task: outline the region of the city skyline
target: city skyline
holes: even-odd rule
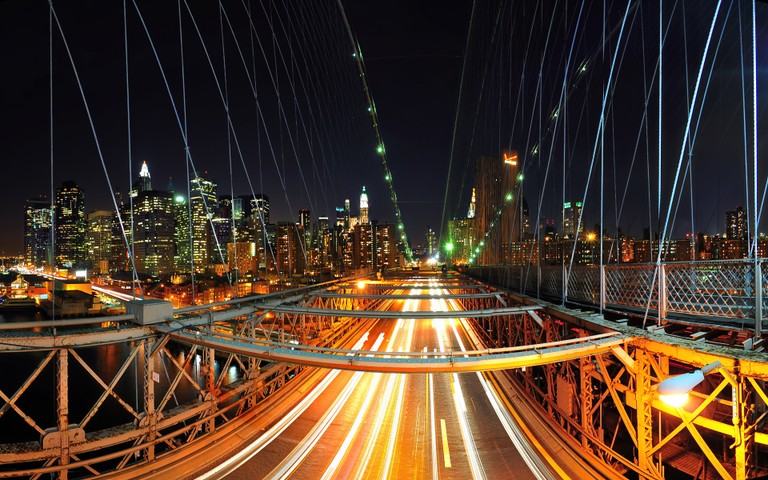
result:
[[[492,21],[498,14],[516,18],[504,2],[488,2],[475,12],[481,36],[467,36],[471,5],[396,1],[380,6],[347,5],[347,14],[366,60],[366,78],[375,97],[390,168],[402,210],[405,229],[413,245],[422,243],[427,224],[439,230],[443,195],[448,190],[447,219],[464,213],[473,161],[482,154],[496,155],[509,146],[527,156],[525,195],[534,219],[541,206],[542,218],[558,218],[560,195],[547,196],[539,206],[539,190],[552,187],[554,173],[546,181],[533,152],[540,151],[534,120],[508,125],[520,112],[505,112],[503,135],[457,122],[457,155],[468,167],[455,169],[460,179],[444,182],[457,112],[462,113],[462,101],[455,101],[465,60],[469,71],[482,72],[484,58],[476,53],[506,35],[490,36]],[[188,76],[201,83],[189,85],[189,152],[197,170],[210,172],[225,185],[233,182],[236,192],[276,190],[271,196],[275,215],[294,221],[300,207],[330,216],[344,196],[346,180],[368,187],[372,202],[383,210],[391,209],[385,171],[381,168],[354,62],[342,44],[330,57],[323,56],[343,84],[329,84],[321,75],[314,90],[333,92],[318,102],[336,115],[326,121],[328,144],[302,131],[322,127],[318,117],[313,127],[309,110],[293,117],[288,106],[267,105],[273,85],[265,69],[258,80],[263,118],[248,109],[233,113],[233,130],[239,133],[237,141],[227,135],[227,123],[210,68],[187,15],[183,17]],[[54,30],[53,113],[49,109],[48,7],[43,3],[11,1],[0,4],[2,40],[23,46],[9,52],[9,67],[16,73],[0,80],[0,126],[5,134],[0,150],[8,178],[24,178],[25,192],[20,182],[7,182],[0,194],[0,202],[10,207],[0,211],[0,222],[10,234],[0,239],[0,253],[20,250],[21,223],[16,213],[27,198],[41,192],[48,195],[75,171],[95,210],[111,207],[109,190],[61,35]],[[186,150],[169,97],[181,108],[178,32],[149,27],[169,81],[167,93],[136,11],[128,11],[128,35],[135,43],[129,50],[129,79],[136,91],[131,97],[131,123],[125,119],[125,63],[122,40],[122,10],[113,6],[86,1],[90,9],[77,5],[56,5],[62,28],[73,51],[112,186],[127,192],[141,158],[157,164],[155,177],[186,183]],[[697,188],[696,202],[680,202],[681,222],[694,223],[688,204],[696,204],[695,225],[676,224],[674,237],[691,230],[712,234],[724,230],[724,213],[741,204],[752,215],[752,194],[743,184],[742,152],[739,115],[720,116],[718,108],[742,102],[738,88],[728,93],[710,93],[712,107],[702,112],[701,148],[689,153],[699,161],[689,185]],[[674,51],[665,65],[665,159],[660,187],[664,196],[670,192],[685,109],[680,99],[688,98],[714,5],[706,4],[699,13],[672,11],[670,22],[686,20],[692,33],[685,64]],[[628,234],[641,236],[651,209],[655,217],[655,180],[643,178],[641,190],[627,196],[625,211],[633,214],[617,222]],[[593,148],[591,133],[573,145],[574,169],[567,174],[564,197],[581,201],[580,183],[588,170],[582,161]],[[240,67],[234,42],[224,45],[232,79],[229,94],[245,105],[253,93]],[[201,2],[189,2],[205,38],[218,38],[215,10]],[[146,19],[178,25],[175,7],[148,4],[140,11]],[[504,104],[515,105],[514,93],[518,90],[531,100],[538,90],[522,82],[518,88],[507,71]],[[734,57],[720,53],[718,62],[725,63],[719,85],[738,86]],[[731,23],[723,32],[723,46],[736,45],[735,10],[720,13]],[[614,151],[605,155],[620,175],[632,164],[629,154]],[[543,44],[546,24],[532,32],[531,56],[547,54]],[[540,123],[556,117],[556,96],[529,113],[542,116]],[[573,63],[591,73],[594,50],[576,51]],[[275,72],[287,98],[301,99],[289,87],[290,69]],[[596,182],[593,178],[585,208],[587,219],[596,216]],[[758,44],[766,36],[765,6],[758,3]],[[574,23],[575,10],[561,11],[543,3],[546,12]],[[764,91],[766,52],[758,51],[760,91]],[[622,84],[637,86],[640,71],[621,72]],[[619,134],[611,143],[631,147],[636,144],[633,134]],[[765,125],[767,98],[758,96],[758,125]],[[476,129],[478,136],[473,153],[458,149]],[[53,179],[50,174],[49,119],[53,116]],[[761,194],[766,142],[759,141],[761,173],[757,188]],[[469,77],[464,88],[474,96],[479,76]],[[213,63],[220,65],[223,53],[208,44]],[[621,12],[613,7],[609,12],[610,21],[619,25]],[[639,43],[634,39],[627,47],[628,55],[639,52]],[[527,65],[527,78],[535,78],[539,65]],[[670,44],[682,44],[679,31],[672,30]],[[548,79],[547,88],[563,80],[558,72]],[[588,46],[601,30],[587,28]],[[551,43],[568,43],[569,37],[561,32]],[[401,28],[398,36],[384,35],[393,24]],[[228,164],[229,150],[236,168],[230,179]],[[500,105],[499,90],[485,96]],[[626,102],[617,96],[615,109],[622,112]],[[243,12],[227,11],[243,25]],[[653,92],[652,64],[645,74]],[[600,55],[605,65],[610,59],[610,47]],[[241,168],[240,149],[248,169]],[[594,87],[589,98],[600,98]],[[535,12],[518,12],[521,19]],[[612,218],[604,224],[616,229]],[[636,176],[646,168],[635,166]],[[512,66],[513,51],[506,51]],[[638,96],[622,95],[629,102]],[[740,168],[720,168],[725,163]],[[388,210],[380,216],[394,218]],[[128,167],[129,147],[133,161]],[[276,15],[284,12],[274,5]]]

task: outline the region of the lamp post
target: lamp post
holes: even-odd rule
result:
[[[670,377],[659,383],[658,390],[660,400],[669,405],[675,407],[681,407],[686,404],[691,390],[703,381],[705,375],[723,366],[719,361],[715,361],[695,371],[675,376]]]

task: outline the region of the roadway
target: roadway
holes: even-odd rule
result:
[[[515,479],[556,478],[530,447],[517,449],[528,442],[510,419],[502,413],[505,409],[481,374],[391,374],[333,371],[316,391],[317,397],[302,408],[290,411],[286,428],[264,435],[272,435],[261,449],[228,475],[227,479],[280,478],[436,478],[455,479],[478,478],[509,478],[512,472]],[[407,311],[440,311],[461,309],[455,300],[423,300],[407,299],[389,301],[389,309],[405,312],[400,320],[377,320],[355,347],[362,350],[399,351],[458,351],[472,346],[461,319],[438,320],[408,319]],[[443,293],[435,283],[403,292],[416,295],[428,291]]]

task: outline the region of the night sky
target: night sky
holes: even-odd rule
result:
[[[131,123],[127,122],[125,56],[122,2],[53,2],[90,106],[103,157],[99,156],[65,46],[54,22],[53,59],[54,189],[70,178],[86,189],[86,210],[112,209],[107,179],[124,193],[129,189],[128,125],[134,180],[143,159],[149,163],[154,188],[165,189],[171,177],[176,190],[186,190],[183,96],[186,92],[188,142],[195,170],[216,179],[220,194],[266,193],[272,200],[272,221],[295,219],[300,208],[310,208],[313,216],[333,214],[350,197],[355,215],[360,188],[365,184],[371,198],[371,218],[395,220],[356,65],[335,1],[265,2],[226,1],[221,15],[215,3],[190,1],[191,16],[182,2],[185,88],[182,92],[177,2],[137,2],[166,75],[167,88],[136,10],[128,3],[129,70]],[[626,2],[586,3],[570,71],[589,58],[589,68],[583,78],[569,77],[567,129],[568,175],[562,176],[562,123],[553,123],[579,2],[477,2],[465,62],[464,56],[473,2],[404,1],[344,2],[348,19],[364,54],[367,79],[374,99],[400,206],[411,242],[422,243],[426,225],[439,229],[448,184],[447,216],[465,215],[474,157],[508,148],[519,150],[526,166],[524,193],[533,217],[558,218],[564,188],[566,200],[581,200],[594,144],[603,92]],[[0,78],[1,252],[21,251],[24,199],[50,193],[49,20],[47,1],[13,0],[0,2],[0,40],[4,74]],[[631,13],[606,120],[606,218],[614,218],[622,198],[626,198],[619,225],[636,236],[655,219],[656,86],[649,88],[648,132],[637,141],[645,100],[643,90],[653,76],[657,38],[658,2],[644,2]],[[693,218],[696,231],[721,232],[724,212],[746,203],[739,52],[738,13],[749,22],[748,4],[723,4],[713,42],[721,42],[692,156],[693,180],[682,194],[675,234],[687,231]],[[687,109],[715,2],[681,2],[666,14],[670,23],[665,68],[663,211],[669,202]],[[768,6],[758,5],[760,92],[768,86]],[[768,96],[761,94],[758,104],[760,126],[759,187],[761,194],[768,169],[766,143]],[[590,226],[598,221],[599,168],[597,164],[588,191],[585,223]],[[229,137],[222,97],[228,98],[234,132]],[[244,2],[251,7],[256,36],[251,34]],[[455,141],[453,135],[457,104],[460,108]],[[746,98],[751,126],[751,86]],[[463,92],[459,99],[462,67],[465,63]],[[204,39],[207,52],[201,47],[195,25]],[[451,179],[446,176],[453,151]],[[751,130],[747,139],[751,164]]]

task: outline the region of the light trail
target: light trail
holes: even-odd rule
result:
[[[538,452],[520,429],[507,410],[503,407],[502,402],[495,390],[491,388],[486,379],[481,372],[477,372],[477,377],[499,421],[510,439],[532,473],[540,480],[554,480],[558,477],[553,476],[546,464],[542,459],[542,452]],[[462,352],[466,350],[455,324],[452,322],[453,333]],[[452,311],[460,311],[462,307],[454,300],[448,300]],[[463,329],[467,332],[471,331],[464,318],[459,318]],[[564,471],[560,470],[560,478],[568,478]]]
[[[354,478],[362,478],[367,471],[374,454],[374,450],[378,443],[387,413],[392,409],[392,401],[394,390],[398,388],[398,394],[395,398],[394,411],[382,466],[383,472],[380,478],[388,478],[390,466],[394,453],[394,449],[400,417],[402,411],[405,376],[401,374],[394,374],[388,376],[384,394],[377,413],[371,433],[368,437],[365,447],[361,456],[362,460],[356,469]],[[410,318],[408,332],[404,334],[400,331],[404,328],[405,321],[402,317],[398,322],[388,344],[387,351],[394,351],[398,337],[405,337],[400,346],[400,351],[410,351],[414,327],[414,320]],[[407,312],[416,308],[418,301],[406,301],[403,311]],[[421,289],[412,289],[410,294],[419,294]]]
[[[281,434],[300,416],[306,411],[309,407],[327,388],[342,371],[334,370],[327,374],[325,378],[288,413],[256,440],[246,447],[212,469],[198,476],[196,480],[203,480],[223,478],[239,468],[259,453]],[[353,346],[353,350],[360,350],[368,338],[370,332],[366,332]]]
[[[487,478],[468,419],[466,404],[458,374],[453,373],[451,377],[451,387],[454,406],[457,416],[460,431],[466,452],[473,478],[480,479]],[[448,333],[446,324],[450,324],[455,333],[455,323],[453,319],[441,319],[437,324],[437,333],[440,344],[441,351],[444,351],[444,339],[450,342],[450,337]],[[444,299],[431,300],[433,311],[449,311],[448,305]],[[462,351],[464,351],[463,344],[458,340]],[[440,294],[435,289],[435,294]]]
[[[325,413],[321,419],[293,450],[268,476],[270,478],[278,478],[283,479],[288,477],[293,473],[316,446],[341,411],[344,405],[357,387],[365,372],[356,372],[347,384],[342,393],[338,396],[329,410]],[[377,350],[383,342],[384,333],[381,333],[372,347],[372,350]]]
[[[399,384],[399,388],[397,397],[399,400],[396,405],[390,432],[381,478],[385,479],[389,478],[389,474],[394,457],[394,453],[397,436],[397,431],[401,416],[404,395],[405,381],[406,378],[404,374],[396,374]],[[415,319],[409,319],[409,329],[407,337],[407,342],[401,349],[403,352],[406,347],[410,351],[415,325]]]

